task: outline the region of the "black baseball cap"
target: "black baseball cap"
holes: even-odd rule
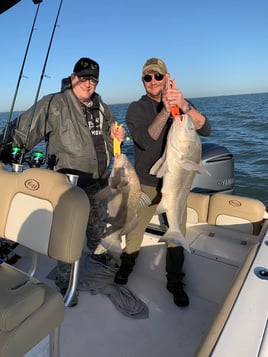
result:
[[[93,60],[92,59],[83,57],[84,58],[80,58],[75,65],[73,71],[74,74],[78,76],[91,76],[97,79],[99,78],[99,67],[98,63]]]

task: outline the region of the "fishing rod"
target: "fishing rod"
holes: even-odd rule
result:
[[[57,25],[62,5],[63,0],[60,0],[60,2],[54,24],[49,44],[46,55],[41,74],[34,102],[32,109],[31,116],[30,116],[27,130],[26,134],[25,143],[22,148],[20,154],[19,160],[19,164],[22,164],[26,150],[27,145],[29,137],[31,127],[34,116],[39,95],[43,79],[45,75],[45,71],[50,51],[53,40],[54,35]]]
[[[12,116],[17,96],[21,80],[23,76],[23,74],[24,68],[28,53],[32,37],[35,26],[36,21],[39,10],[40,4],[43,0],[33,0],[34,4],[38,4],[33,21],[31,30],[26,48],[24,56],[19,74],[17,83],[13,99],[10,110],[9,115],[5,129],[3,136],[3,140],[4,146],[6,143],[6,138],[8,130],[9,125],[12,118]]]

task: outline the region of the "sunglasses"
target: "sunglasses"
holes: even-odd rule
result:
[[[153,78],[153,76],[156,81],[160,81],[163,80],[164,76],[165,75],[158,73],[156,73],[152,75],[150,74],[148,74],[143,77],[144,81],[148,83],[151,82],[152,78]]]
[[[92,76],[77,76],[80,82],[81,80],[81,82],[92,81],[94,83],[98,83],[98,79]]]

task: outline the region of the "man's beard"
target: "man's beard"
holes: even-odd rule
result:
[[[160,90],[156,93],[152,93],[151,91],[148,91],[148,93],[152,98],[157,99],[158,99],[162,97],[162,90]]]

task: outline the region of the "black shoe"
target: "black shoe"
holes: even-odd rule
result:
[[[115,276],[114,281],[116,283],[122,285],[127,284],[128,281],[128,277],[132,270],[132,268],[130,271],[129,267],[123,264],[122,264],[119,269]]]
[[[173,294],[173,299],[175,304],[180,307],[185,307],[189,305],[189,300],[188,296],[184,290],[183,285],[182,283],[175,286],[169,286],[167,283],[167,290],[171,293]]]
[[[122,285],[127,284],[128,281],[128,277],[132,271],[133,268],[135,264],[135,261],[139,253],[138,251],[130,254],[124,252],[120,255],[121,265],[115,276],[114,281],[116,283]]]

